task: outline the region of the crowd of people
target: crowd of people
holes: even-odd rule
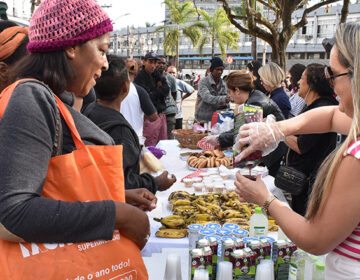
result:
[[[146,212],[156,208],[156,192],[166,190],[174,184],[176,177],[165,172],[157,176],[139,172],[142,146],[155,146],[160,140],[173,139],[173,129],[183,129],[182,102],[195,92],[194,86],[184,82],[184,74],[162,56],[149,51],[141,61],[107,54],[113,25],[104,10],[93,0],[44,0],[33,15],[28,29],[7,20],[0,21],[0,154],[0,271],[7,273],[20,265],[19,276],[30,275],[35,279],[68,277],[68,273],[92,273],[107,265],[129,261],[128,271],[137,270],[138,279],[147,279],[147,273],[140,252],[149,238],[150,226]],[[263,151],[263,163],[275,179],[282,165],[294,168],[306,177],[307,183],[300,193],[291,194],[290,204],[292,211],[271,195],[259,176],[255,182],[237,174],[235,183],[240,198],[261,205],[277,222],[289,238],[306,251],[316,254],[329,253],[326,266],[327,279],[353,279],[360,276],[360,210],[357,201],[360,191],[357,185],[359,162],[360,84],[360,24],[345,24],[338,27],[329,66],[311,63],[307,65],[294,64],[286,74],[281,67],[272,61],[264,65],[255,60],[246,65],[246,69],[233,71],[223,78],[224,64],[220,57],[212,58],[210,67],[203,78],[196,82],[197,92],[194,121],[205,126],[210,122],[215,112],[230,110],[230,103],[260,106],[266,121],[244,125],[240,130],[239,141],[235,144],[232,130],[206,137],[206,142],[218,148],[245,147],[235,160],[239,161],[256,150]],[[19,242],[23,244],[65,244],[50,253],[24,258]],[[103,239],[106,247],[82,252],[70,244],[77,242],[90,242]],[[342,145],[337,145],[337,133],[349,135]],[[59,261],[65,265],[60,268],[55,264]],[[44,271],[43,263],[49,264]],[[118,231],[123,236],[116,238]]]

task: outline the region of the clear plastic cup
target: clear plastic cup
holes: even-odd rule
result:
[[[167,257],[166,262],[166,266],[165,271],[164,280],[180,280],[182,279],[181,272],[181,260],[179,255],[173,254],[169,254]]]
[[[218,263],[218,268],[216,280],[231,280],[233,279],[232,268],[233,270],[232,263],[227,261],[226,261],[222,261]]]
[[[183,178],[183,183],[184,183],[186,188],[188,188],[192,187],[193,183],[193,180],[190,178],[185,178],[184,180]]]
[[[204,186],[204,184],[202,183],[193,183],[193,187],[196,193],[197,192],[203,192]]]

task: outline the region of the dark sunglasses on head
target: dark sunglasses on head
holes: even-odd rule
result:
[[[334,80],[338,77],[344,76],[350,74],[350,72],[345,72],[340,74],[334,75],[332,70],[330,66],[325,66],[324,70],[325,76],[325,77],[329,83],[332,88],[334,87]]]

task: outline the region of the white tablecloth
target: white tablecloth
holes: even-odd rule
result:
[[[193,172],[187,168],[186,161],[180,160],[180,152],[193,151],[195,150],[181,149],[178,145],[178,140],[164,140],[159,143],[157,147],[165,150],[167,154],[161,158],[161,162],[165,169],[177,177],[177,182],[169,189],[165,191],[156,193],[158,200],[156,209],[148,213],[151,225],[151,236],[146,246],[142,252],[143,256],[151,256],[152,253],[160,253],[162,248],[188,248],[188,238],[176,239],[170,239],[158,238],[154,235],[161,225],[160,223],[153,220],[154,217],[159,218],[172,214],[167,208],[168,204],[168,197],[173,191],[180,190],[185,190],[191,193],[195,193],[194,188],[185,188],[184,184],[180,182],[182,178]],[[263,179],[266,185],[273,194],[278,197],[278,199],[286,203],[286,200],[281,190],[275,187],[274,182],[274,178],[271,176],[265,176]]]

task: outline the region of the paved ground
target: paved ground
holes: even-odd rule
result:
[[[194,120],[195,110],[195,104],[197,96],[197,91],[195,91],[191,96],[184,100],[182,104],[183,122],[185,125],[185,121],[192,120]]]

